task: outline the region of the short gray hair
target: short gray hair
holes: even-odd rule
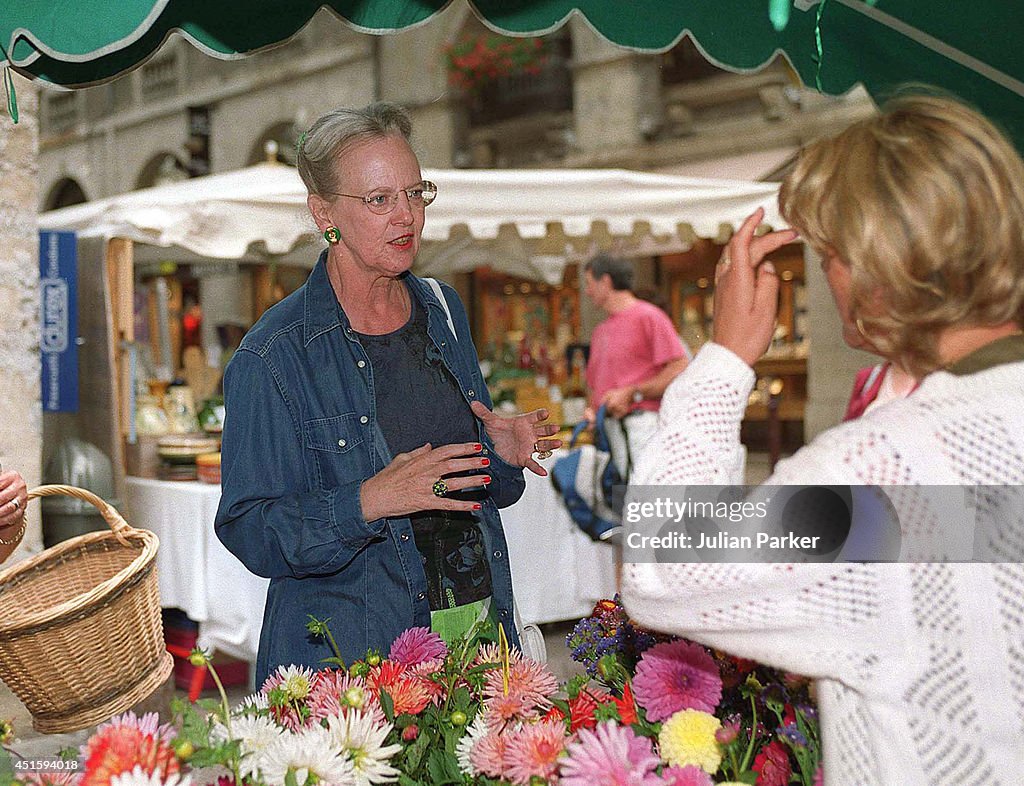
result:
[[[361,141],[395,135],[399,135],[408,142],[412,133],[412,123],[406,111],[399,105],[387,102],[377,102],[361,109],[340,108],[324,113],[300,138],[297,148],[297,163],[298,171],[309,193],[320,195],[337,189],[336,176],[333,166],[336,159],[350,146]]]

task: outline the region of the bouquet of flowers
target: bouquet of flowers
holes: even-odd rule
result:
[[[85,786],[191,786],[192,781],[227,786],[365,786],[388,783],[410,786],[538,786],[545,783],[566,786],[709,786],[732,781],[777,786],[793,781],[810,786],[820,777],[818,732],[805,681],[717,653],[687,641],[653,635],[631,624],[617,600],[600,602],[591,617],[581,621],[567,638],[574,657],[588,669],[561,687],[547,666],[525,658],[506,644],[478,641],[476,629],[450,645],[425,628],[410,628],[393,643],[386,657],[374,651],[347,667],[337,655],[325,669],[280,666],[258,692],[231,710],[225,696],[191,705],[176,699],[173,722],[162,726],[154,713],[141,718],[129,713],[102,725],[78,752],[76,769],[17,776],[19,783]],[[334,642],[325,621],[311,620],[310,630]],[[209,664],[205,653],[196,650],[192,662]]]

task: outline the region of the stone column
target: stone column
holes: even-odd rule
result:
[[[38,194],[38,92],[35,85],[15,75],[14,80],[21,120],[15,126],[5,108],[0,109],[0,266],[0,461],[4,466],[21,472],[30,488],[39,485],[41,473],[41,441],[42,427],[40,381],[38,284],[39,274],[37,217]],[[29,505],[27,530],[21,545],[11,559],[15,560],[41,548],[41,521],[38,502]]]

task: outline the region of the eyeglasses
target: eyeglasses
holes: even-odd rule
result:
[[[424,180],[414,186],[395,192],[385,190],[372,192],[368,195],[364,196],[331,192],[324,192],[328,195],[360,199],[373,214],[384,215],[393,212],[399,202],[399,196],[403,191],[406,195],[411,208],[421,209],[433,202],[437,195],[438,190],[436,185],[430,181]]]

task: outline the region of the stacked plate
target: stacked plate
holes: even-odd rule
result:
[[[205,434],[176,434],[162,437],[158,440],[157,449],[161,462],[159,477],[165,480],[197,480],[196,460],[198,456],[219,451],[219,438]]]

